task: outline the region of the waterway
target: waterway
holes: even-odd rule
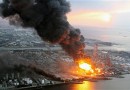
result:
[[[96,82],[83,81],[85,82],[82,84],[69,84],[59,85],[51,86],[47,86],[39,90],[130,90],[130,83],[129,85],[130,81],[130,74],[123,76],[126,78],[113,78],[113,80],[104,80]]]

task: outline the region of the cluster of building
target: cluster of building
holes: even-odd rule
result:
[[[123,74],[129,74],[130,72],[130,59],[129,61],[130,54],[128,52],[118,51],[102,50],[98,50],[98,45],[95,45],[94,49],[92,50],[87,50],[87,52],[92,59],[92,64],[93,62],[96,67],[101,69],[104,75],[105,73],[106,77],[108,75],[115,75],[113,76]]]
[[[54,63],[58,61],[57,59],[62,60],[61,62],[65,61],[65,62],[69,63],[73,62],[72,58],[67,55],[58,45],[53,45],[46,43],[44,44],[42,40],[40,40],[40,38],[31,31],[25,31],[23,30],[19,31],[10,29],[6,29],[6,32],[3,28],[0,33],[0,47],[13,47],[14,50],[7,50],[9,53],[25,59],[29,62],[33,61],[34,62],[37,64],[40,64],[44,66],[45,67],[53,66],[52,69],[55,69],[56,65]],[[87,55],[91,57],[93,62],[95,66],[103,70],[104,75],[116,75],[125,74],[129,73],[130,69],[130,53],[126,52],[119,51],[99,50],[97,45],[94,46],[96,47],[92,50],[86,50]],[[0,74],[0,88],[9,87],[27,86],[31,87],[38,86],[50,85],[60,83],[62,82],[58,82],[46,79],[45,77],[33,78],[35,77],[31,78],[29,76],[23,75],[20,73],[13,72],[11,73]],[[20,49],[18,48],[18,49],[14,47],[23,47]],[[28,47],[33,47],[30,49],[26,48]],[[32,48],[34,47],[39,47],[37,48]],[[48,63],[51,64],[52,65],[48,65]],[[45,66],[46,61],[47,63]],[[46,48],[45,50],[43,49]],[[3,52],[2,50],[1,52]]]
[[[21,74],[22,73],[10,73],[6,74],[0,75],[0,90],[3,89],[1,90],[6,89],[21,88],[21,89],[24,88],[28,88],[41,87],[49,85],[57,84],[61,84],[61,82],[57,81],[50,80],[46,78],[42,77],[37,78],[31,77],[26,76]]]
[[[125,52],[124,53],[110,51],[98,50],[98,49],[97,45],[94,49],[95,50],[88,50],[86,51],[87,55],[91,56],[93,64],[94,62],[95,64],[95,66],[103,70],[104,75],[108,76],[111,75],[118,75],[125,74],[129,73],[129,66],[126,68],[125,64],[129,65],[130,61],[129,60],[129,54],[124,54]],[[27,75],[22,75],[22,73],[17,73],[13,72],[15,73],[9,73],[1,74],[0,83],[0,87],[3,88],[8,88],[25,87],[23,86],[32,87],[36,87],[48,85],[59,84],[62,82],[60,82],[49,80],[46,78],[42,76],[43,77],[36,76],[36,79],[35,77],[31,77]],[[45,51],[43,50],[24,50],[12,50],[8,52],[17,56],[19,56],[28,60],[30,60],[27,62],[31,62],[29,61],[33,60],[37,63],[35,64],[43,64],[43,66],[45,62],[49,62],[54,64],[55,60],[59,59],[59,58],[68,63],[73,62],[72,58],[71,58],[62,50],[55,50],[47,48],[50,49]],[[123,57],[122,55],[123,54]]]
[[[6,29],[3,28],[1,29],[0,30],[0,38],[1,36],[0,41],[0,47],[36,47],[34,46],[38,47],[42,47],[46,45],[43,43],[43,42],[36,33],[37,32],[35,32],[32,30],[27,30],[23,29],[19,30],[21,29],[17,30],[11,28],[11,29],[4,28]]]

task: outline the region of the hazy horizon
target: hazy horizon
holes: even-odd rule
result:
[[[129,26],[130,20],[130,0],[90,0],[92,1],[88,0],[68,0],[70,1],[72,10],[71,11],[68,15],[68,19],[72,25],[76,26],[76,27],[80,28],[83,35],[88,38],[97,39],[110,42],[114,42],[120,44],[121,44],[121,48],[120,46],[119,49],[124,50],[128,50],[129,49],[130,31],[130,24]]]

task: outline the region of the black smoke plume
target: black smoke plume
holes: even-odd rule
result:
[[[4,18],[8,17],[10,21],[10,24],[19,25],[23,26],[24,27],[30,27],[35,28],[38,34],[42,39],[51,43],[59,43],[64,50],[72,57],[76,60],[84,56],[84,50],[85,46],[84,42],[84,38],[81,34],[79,29],[75,29],[75,28],[71,26],[67,20],[66,14],[69,12],[70,12],[70,3],[65,0],[3,0],[3,1],[0,6],[2,8],[0,9],[2,17]]]

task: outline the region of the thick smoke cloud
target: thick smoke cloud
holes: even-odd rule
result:
[[[62,77],[57,77],[53,74],[48,73],[48,71],[45,72],[43,67],[41,66],[43,65],[37,65],[34,61],[30,60],[28,63],[28,60],[24,58],[18,56],[8,53],[0,53],[0,72],[3,72],[1,73],[0,74],[5,73],[20,72],[25,72],[26,70],[26,72],[30,71],[35,73],[39,75],[42,75],[51,79],[55,80],[59,80],[60,82],[61,78]]]
[[[8,73],[8,74],[13,72],[14,73],[18,73],[16,72],[22,73],[26,72],[26,75],[30,77],[30,74],[33,78],[34,74],[36,78],[37,77],[40,75],[44,75],[43,76],[48,78],[50,79],[62,81],[60,80],[75,79],[82,77],[83,75],[82,73],[80,74],[77,72],[78,68],[76,64],[72,62],[69,63],[63,60],[59,59],[54,60],[54,59],[49,58],[49,61],[45,61],[47,60],[45,59],[42,60],[37,57],[37,54],[33,54],[35,58],[36,57],[38,58],[32,59],[34,60],[24,57],[25,54],[20,52],[20,57],[18,53],[15,53],[13,54],[9,52],[0,52],[0,74],[3,74]],[[45,53],[43,56],[43,58],[45,54],[46,55]],[[30,55],[29,53],[28,55]]]
[[[80,34],[80,30],[75,28],[71,26],[67,20],[66,14],[69,12],[70,12],[70,3],[65,0],[3,0],[3,4],[2,2],[0,6],[1,8],[1,14],[3,18],[4,18],[8,17],[10,21],[10,24],[19,25],[23,26],[24,27],[30,27],[35,28],[38,34],[42,39],[51,43],[59,43],[64,50],[71,56],[76,60],[84,56],[84,46],[85,48],[84,41],[84,37]]]

